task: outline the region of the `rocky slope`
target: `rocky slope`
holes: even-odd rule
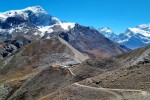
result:
[[[150,87],[149,89],[150,80],[148,76],[150,75],[149,73],[150,69],[149,70],[150,62],[149,56],[150,52],[150,47],[146,47],[131,52],[120,55],[114,58],[108,59],[102,62],[100,67],[100,62],[94,59],[93,58],[92,63],[89,63],[89,65],[93,65],[94,68],[96,63],[99,67],[99,68],[106,69],[93,77],[88,77],[82,81],[76,82],[73,84],[61,89],[40,98],[42,100],[50,100],[48,99],[57,100],[65,100],[70,99],[79,100],[77,99],[86,100],[92,100],[90,99],[97,100],[95,99],[102,100],[149,100],[150,98]],[[139,63],[131,63],[134,65],[130,65],[131,62],[125,62],[130,60],[129,59],[134,59],[134,60]],[[76,70],[76,66],[72,70],[74,74],[74,75],[78,76],[78,72],[77,72],[73,70],[75,68]],[[88,67],[86,69],[90,68],[86,64],[84,65]],[[91,71],[91,73],[96,73],[95,71]],[[135,59],[138,55],[139,58]],[[140,60],[137,59],[141,58],[140,59]],[[82,69],[82,67],[79,68]]]
[[[98,57],[105,58],[110,57],[115,55],[120,54],[125,51],[123,50],[125,49],[123,49],[110,40],[106,38],[102,35],[96,30],[94,29],[89,28],[91,27],[87,27],[76,24],[75,27],[70,30],[71,31],[66,32],[62,32],[59,36],[63,38],[65,40],[75,48],[80,51],[89,55],[93,57]]]
[[[112,58],[107,59],[103,59],[97,58],[87,60],[80,64],[70,63],[77,61],[71,57],[76,57],[70,48],[66,44],[65,49],[63,45],[66,43],[61,43],[59,39],[51,41],[49,40],[40,41],[36,41],[27,46],[15,55],[4,60],[0,62],[1,66],[0,91],[1,98],[2,100],[6,99],[11,100],[33,100],[37,99],[46,100],[63,100],[72,99],[76,100],[80,99],[85,100],[97,99],[102,100],[120,100],[124,99],[131,100],[135,99],[144,100],[150,100],[150,91],[149,86],[150,82],[149,78],[150,54],[150,47],[146,47],[135,50],[128,53],[122,54]],[[65,66],[69,64],[68,68]]]
[[[0,91],[1,98],[0,99],[6,99],[14,93],[21,86],[23,86],[24,81],[25,82],[33,76],[37,77],[38,78],[42,75],[42,76],[45,74],[51,79],[50,75],[43,70],[46,68],[50,68],[51,72],[55,73],[54,74],[54,80],[57,75],[57,71],[61,73],[60,74],[60,77],[63,77],[63,72],[60,72],[64,71],[64,74],[68,75],[66,71],[64,69],[60,69],[60,71],[58,71],[57,67],[60,66],[67,67],[72,65],[70,64],[77,64],[82,62],[87,59],[88,59],[88,56],[84,54],[81,53],[73,48],[68,44],[58,38],[59,39],[51,40],[38,40],[31,43],[20,50],[13,55],[10,56],[0,61],[0,82],[1,86]],[[41,84],[41,88],[47,84],[49,83],[49,82],[44,85],[44,84],[45,83]],[[39,87],[40,89],[40,87],[38,82],[36,87]],[[30,83],[26,85],[28,86],[33,82],[28,82]],[[40,80],[44,82],[42,77],[42,79]],[[54,70],[55,68],[56,72]],[[57,77],[56,81],[58,79]],[[25,89],[24,93],[26,91]],[[37,90],[34,91],[37,92]],[[5,86],[6,84],[6,88]]]

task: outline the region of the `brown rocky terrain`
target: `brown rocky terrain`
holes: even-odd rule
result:
[[[76,71],[74,70],[79,69],[79,66],[72,68],[72,71],[77,77],[80,73],[81,77],[84,74],[88,75],[89,74],[93,75],[94,72],[95,76],[94,77],[89,77],[78,82],[68,86],[68,87],[58,90],[55,92],[41,98],[41,100],[149,100],[150,98],[150,77],[149,79],[150,73],[150,61],[149,57],[150,51],[150,47],[145,47],[118,56],[114,58],[107,60],[102,64],[102,61],[94,59],[92,63],[93,67],[98,66],[104,69],[108,69],[107,71],[99,72],[99,74],[98,74],[96,69],[95,72],[90,69],[88,70],[91,70],[91,73],[86,73],[86,68],[85,70],[83,66],[84,71],[77,72],[80,70]],[[132,64],[131,63],[128,59],[133,60],[134,58],[134,62]],[[91,68],[85,64],[83,65],[88,67],[87,69]],[[110,69],[105,66],[111,66],[111,68]],[[119,65],[123,64],[122,65],[122,66]],[[82,69],[81,66],[80,69]],[[101,67],[104,66],[106,67]]]
[[[1,100],[38,100],[36,99],[45,100],[150,100],[150,80],[149,76],[150,66],[150,47],[145,47],[126,53],[119,55],[115,57],[105,59],[95,58],[84,60],[88,58],[86,55],[79,52],[70,46],[64,41],[60,39],[50,40],[35,41],[28,45],[23,48],[18,52],[16,54],[6,58],[0,62],[1,66],[0,86],[0,94]],[[85,59],[81,59],[82,56]],[[83,63],[79,62],[78,61],[82,61]]]
[[[0,77],[1,89],[0,95],[2,95],[1,98],[6,98],[16,91],[19,87],[23,85],[24,81],[25,82],[33,76],[37,75],[44,69],[49,67],[50,66],[56,67],[59,66],[68,66],[71,64],[76,64],[80,63],[85,60],[88,59],[88,56],[77,51],[73,48],[69,47],[69,44],[68,44],[64,42],[62,43],[60,39],[57,39],[53,40],[41,40],[35,41],[28,45],[23,48],[17,52],[15,54],[5,58],[0,61]]]

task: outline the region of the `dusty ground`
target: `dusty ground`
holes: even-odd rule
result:
[[[139,49],[107,59],[101,59],[97,58],[95,59],[91,59],[84,61],[87,56],[67,46],[68,44],[57,41],[36,41],[32,44],[30,44],[23,49],[12,56],[6,58],[0,62],[1,67],[0,68],[0,100],[39,100],[37,99],[44,100],[150,100],[150,47],[146,47]],[[63,67],[62,63],[65,64],[70,64],[69,67]],[[78,61],[83,61],[80,65]],[[80,57],[86,57],[81,59]],[[73,59],[79,59],[77,60]]]

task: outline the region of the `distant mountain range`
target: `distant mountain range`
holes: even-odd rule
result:
[[[54,39],[60,37],[67,41],[69,44],[79,51],[83,53],[85,53],[92,57],[102,57],[100,58],[110,57],[124,52],[127,51],[126,48],[121,48],[123,47],[119,45],[106,38],[95,29],[90,27],[83,26],[76,23],[68,22],[64,22],[53,16],[47,13],[44,9],[39,6],[33,6],[35,7],[30,7],[20,10],[13,10],[2,13],[0,13],[0,41],[2,45],[0,47],[0,53],[2,58],[10,55],[15,52],[20,48],[30,43],[35,40],[48,39]]]
[[[126,29],[126,31],[125,32],[118,35],[115,34],[110,28],[106,27],[98,29],[100,33],[101,33],[105,36],[111,40],[116,42],[122,45],[124,45],[129,48],[134,49],[145,46],[150,45],[150,24],[141,24],[143,25],[139,25],[134,28],[130,28]]]

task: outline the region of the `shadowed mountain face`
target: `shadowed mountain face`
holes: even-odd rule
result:
[[[108,39],[106,38],[102,35],[96,30],[95,29],[91,29],[88,27],[86,27],[76,24],[75,27],[70,30],[71,31],[61,33],[60,36],[61,37],[65,40],[75,48],[80,51],[89,55],[93,57],[98,57],[105,58],[109,57],[119,54],[121,54],[123,51],[124,53],[123,49]]]

